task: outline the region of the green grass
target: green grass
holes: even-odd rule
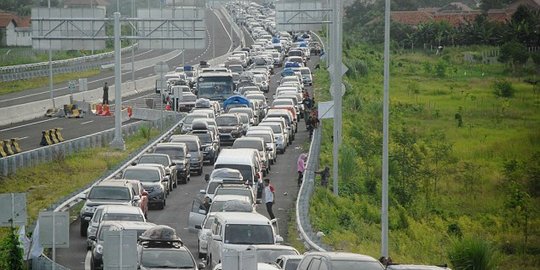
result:
[[[460,238],[480,240],[495,248],[498,267],[506,269],[538,269],[540,265],[540,201],[538,189],[539,159],[532,158],[540,152],[540,92],[523,81],[529,73],[510,74],[501,64],[486,65],[465,63],[462,56],[465,52],[491,49],[486,47],[448,48],[442,56],[427,55],[419,52],[392,55],[390,91],[390,203],[389,222],[390,232],[389,251],[394,262],[437,264],[452,262],[449,253]],[[318,187],[311,202],[310,214],[314,228],[325,233],[324,241],[339,250],[347,250],[380,257],[380,230],[382,114],[382,53],[377,49],[360,45],[346,52],[349,64],[359,60],[368,67],[367,75],[344,79],[348,88],[343,100],[343,142],[340,167],[340,197],[334,197],[330,191]],[[320,164],[332,164],[332,122],[326,119],[323,123],[323,140]],[[509,80],[516,91],[514,97],[507,99],[496,97],[493,93],[493,83],[498,80]],[[316,72],[316,98],[320,101],[331,99],[328,92],[328,75],[322,70]],[[457,127],[456,112],[462,116],[462,127]],[[437,67],[444,69],[444,76],[437,75]],[[516,167],[510,165],[514,159]]]
[[[25,192],[27,197],[27,208],[29,220],[29,224],[33,223],[36,219],[40,211],[46,209],[61,199],[84,187],[100,178],[104,173],[112,169],[126,159],[130,155],[148,142],[140,133],[127,138],[125,151],[114,150],[108,147],[89,148],[65,157],[57,157],[54,161],[20,169],[14,174],[0,178],[0,193],[10,193]],[[152,135],[156,136],[158,132],[153,129]],[[0,236],[2,236],[4,231],[0,231]]]
[[[49,82],[48,77],[38,77],[33,79],[25,80],[20,80],[8,82],[0,82],[0,95],[11,93],[48,86]],[[76,80],[76,79],[94,76],[100,73],[100,69],[92,69],[90,70],[73,73],[67,73],[55,75],[53,78],[53,83],[55,84],[72,80]]]
[[[48,62],[48,50],[35,50],[30,47],[15,47],[13,48],[0,48],[0,66],[6,66],[26,64],[42,62]],[[92,51],[84,51],[73,50],[69,51],[54,51],[52,57],[53,61],[57,60],[61,60],[84,56],[91,55]],[[94,54],[102,53],[111,50],[95,50]]]

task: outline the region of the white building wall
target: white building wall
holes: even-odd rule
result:
[[[21,27],[15,27],[15,25],[11,21],[6,28],[6,45],[9,46],[31,46],[32,44],[32,37],[31,39],[32,33],[31,28]]]

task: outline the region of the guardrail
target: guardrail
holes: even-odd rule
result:
[[[296,203],[296,223],[300,238],[303,242],[307,250],[324,251],[329,250],[329,247],[324,247],[316,233],[313,232],[309,216],[309,212],[310,200],[315,187],[315,172],[318,167],[322,133],[322,127],[320,126],[314,130],[310,146],[307,164],[303,177],[303,181],[299,191]]]
[[[6,176],[16,172],[20,167],[33,166],[43,162],[51,161],[60,155],[67,155],[85,148],[92,147],[106,146],[111,142],[114,137],[114,128],[104,131],[55,144],[50,145],[32,150],[23,152],[5,157],[0,159],[0,175]],[[142,121],[134,123],[128,124],[122,127],[124,134],[133,134],[138,131],[141,126],[147,123],[147,122]]]
[[[48,76],[49,72],[48,66],[50,62],[42,62],[36,63],[0,67],[0,80],[5,82],[19,80],[29,79],[39,77]],[[52,61],[53,71],[54,74],[78,72],[99,67],[104,63],[86,63],[89,62],[94,62],[102,59],[114,57],[114,52],[107,52],[104,53],[80,57],[62,60],[58,60]],[[122,49],[122,53],[131,49],[131,45]],[[137,49],[138,44],[132,45]]]

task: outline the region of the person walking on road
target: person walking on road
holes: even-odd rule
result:
[[[304,174],[307,159],[307,155],[304,153],[303,153],[298,157],[297,164],[298,177],[297,181],[298,187],[300,187],[302,183],[303,179],[303,172]]]
[[[266,205],[267,211],[271,220],[275,219],[275,216],[272,209],[273,205],[275,201],[275,191],[274,187],[270,184],[270,179],[264,179],[263,181],[264,185],[264,189],[263,194],[264,198],[264,202]]]
[[[108,105],[109,103],[108,94],[109,86],[108,88],[108,84],[109,83],[105,82],[103,88],[103,104],[107,104]]]

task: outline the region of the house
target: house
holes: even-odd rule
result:
[[[455,27],[472,21],[478,16],[482,14],[482,10],[473,9],[466,5],[460,2],[453,2],[439,8],[423,8],[413,11],[395,11],[391,12],[391,19],[396,22],[412,26],[416,26],[423,23],[432,22],[439,22],[444,21]],[[509,20],[519,6],[523,5],[529,8],[538,10],[540,7],[540,0],[518,0],[503,9],[489,9],[486,13],[488,20],[503,23]]]
[[[0,12],[0,29],[1,35],[0,46],[32,46],[32,35],[31,22],[30,17],[21,17],[13,13],[5,12]]]

